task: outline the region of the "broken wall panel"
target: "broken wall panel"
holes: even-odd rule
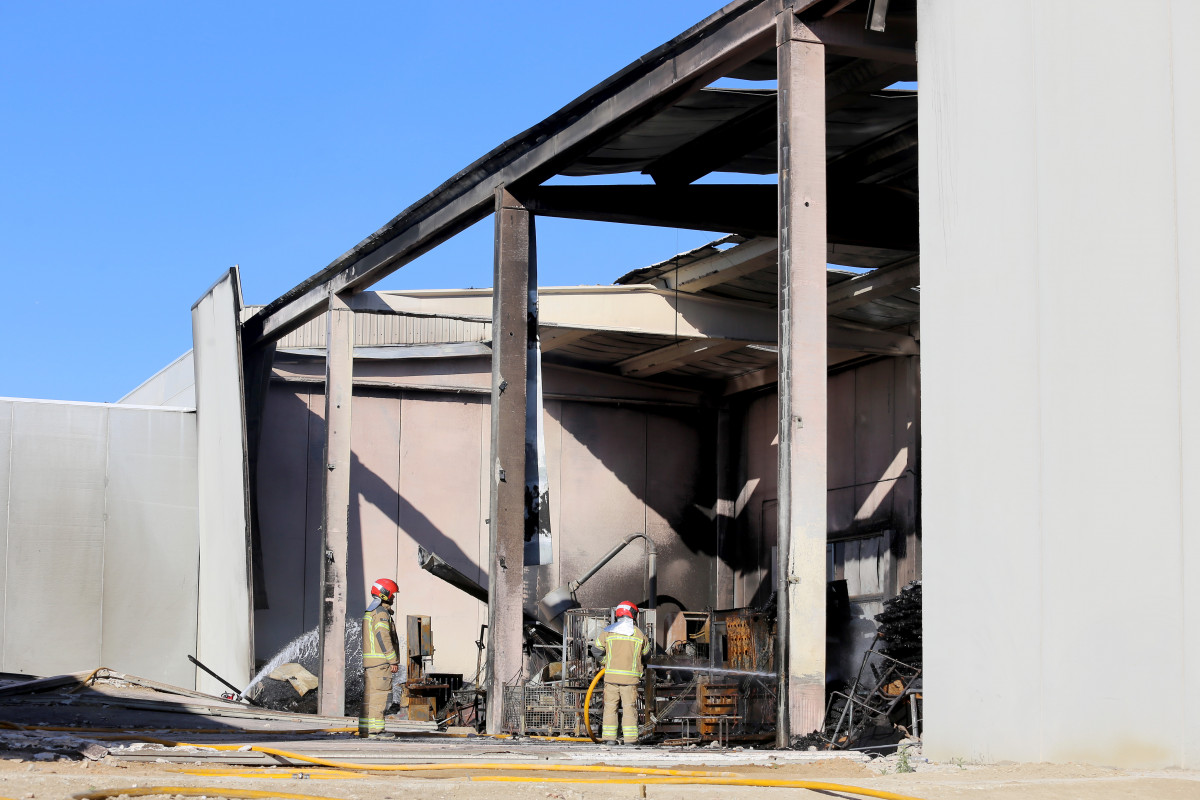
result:
[[[196,383],[200,546],[197,658],[234,685],[245,686],[253,673],[253,610],[251,587],[247,457],[240,333],[240,288],[236,269],[231,269],[193,306],[192,315]],[[197,672],[197,684],[203,691],[218,695],[226,687],[205,673]]]
[[[194,686],[195,669],[185,656],[194,652],[196,637],[197,558],[198,552],[195,414],[145,411],[114,406],[108,410],[107,480],[104,520],[102,643],[99,663],[116,670],[180,686]]]

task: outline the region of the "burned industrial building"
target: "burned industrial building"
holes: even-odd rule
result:
[[[976,120],[1000,113],[955,76],[998,77],[957,39],[988,43],[986,14],[965,30],[935,4],[902,0],[734,1],[469,165],[334,261],[265,306],[247,302],[231,268],[192,307],[194,349],[112,406],[0,400],[7,508],[3,670],[39,676],[99,666],[217,695],[227,688],[184,660],[189,654],[237,688],[274,680],[281,707],[339,717],[354,712],[355,630],[376,577],[395,577],[403,662],[389,710],[393,718],[500,734],[596,738],[597,639],[620,601],[634,602],[649,640],[638,736],[646,743],[842,748],[929,734],[945,756],[959,743],[981,758],[1079,759],[1194,766],[1198,743],[1179,711],[1161,736],[1105,724],[1094,748],[1071,742],[1072,714],[1101,714],[1052,662],[1077,663],[1079,639],[1114,602],[1094,587],[1117,574],[1110,555],[1136,515],[1111,481],[1107,498],[1080,488],[1080,474],[1125,458],[1094,443],[1108,403],[1153,428],[1150,441],[1125,431],[1108,443],[1136,452],[1117,469],[1157,502],[1141,565],[1165,578],[1151,587],[1178,636],[1156,633],[1120,656],[1122,687],[1146,680],[1150,653],[1185,678],[1195,648],[1192,483],[1195,338],[1177,298],[1196,289],[1177,268],[1138,284],[1158,304],[1145,349],[1111,341],[1128,365],[1149,357],[1162,369],[1098,402],[1071,381],[1097,375],[1096,357],[1074,339],[1082,312],[1066,261],[1070,247],[1040,213],[1075,231],[1068,193],[999,210],[983,187],[1021,180],[1020,196],[1041,196],[1035,144],[1047,135],[1030,109],[1010,141]],[[605,286],[539,286],[536,229],[539,216],[713,231],[713,242],[686,252],[656,254]],[[495,219],[492,289],[374,290],[408,263],[486,218]],[[80,576],[79,650],[47,653],[21,625],[38,613],[27,589],[52,569]],[[971,721],[1010,702],[1030,711],[1031,738],[1014,723],[983,732]],[[169,586],[173,608],[124,614]],[[1122,718],[1159,719],[1106,694]],[[1015,23],[1007,33],[1032,50],[1045,43]],[[1008,213],[1020,218],[1010,239],[989,227]],[[985,635],[966,622],[964,607],[996,627]],[[1164,463],[1173,494],[1145,476]],[[1010,275],[989,248],[1027,266]],[[960,145],[959,124],[990,145]],[[1053,172],[1054,187],[1078,176]]]

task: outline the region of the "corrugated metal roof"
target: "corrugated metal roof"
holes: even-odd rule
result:
[[[442,318],[410,317],[387,314],[356,313],[354,317],[354,346],[359,347],[470,342],[484,342],[491,340],[491,324]],[[322,314],[279,340],[277,344],[278,349],[325,348],[327,326],[326,315]],[[261,306],[246,309],[252,314]]]

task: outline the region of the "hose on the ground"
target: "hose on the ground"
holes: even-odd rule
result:
[[[273,736],[284,735],[302,735],[358,732],[356,727],[284,730],[257,730],[234,728],[210,729],[164,727],[145,729],[166,732],[196,734],[238,734],[269,735]],[[99,727],[27,725],[0,720],[0,728],[16,730],[26,730],[87,733],[129,733],[128,729]]]
[[[368,774],[350,771],[308,767],[271,767],[213,768],[189,767],[171,771],[180,774],[209,777],[228,777],[258,779],[292,779],[298,777],[319,780],[353,780],[373,777]]]
[[[649,777],[645,778],[531,778],[520,776],[480,776],[469,779],[474,782],[576,783],[663,785],[702,785],[795,788],[826,792],[838,792],[888,800],[922,800],[911,796],[885,791],[832,783],[813,781],[773,779],[735,778]]]
[[[342,800],[344,799],[287,792],[277,792],[219,787],[144,786],[146,787],[123,787],[83,793],[78,793],[71,796],[74,800],[106,800],[123,796],[135,796],[176,795],[202,797],[244,798],[251,800],[262,798],[286,798],[292,800]]]
[[[824,782],[745,778],[733,772],[693,771],[646,767],[623,767],[603,765],[470,763],[449,763],[390,765],[360,764],[331,761],[269,747],[187,743],[133,734],[101,734],[96,737],[106,740],[130,740],[150,742],[173,747],[192,747],[226,751],[252,751],[322,766],[365,772],[416,772],[465,770],[556,772],[592,772],[635,774],[637,778],[537,778],[497,775],[471,777],[471,781],[554,783],[662,784],[669,785],[716,785],[791,788],[841,792],[888,800],[921,800],[910,796],[884,791]],[[251,790],[227,790],[223,788],[165,787],[140,787],[74,795],[75,800],[103,800],[121,795],[142,796],[158,794],[198,795],[220,793],[232,798],[295,798],[299,800],[337,800],[312,796]],[[38,726],[24,726],[0,722],[3,727],[31,730],[48,729]],[[602,670],[593,681],[585,701],[586,712],[592,690],[602,674]]]
[[[738,773],[595,765],[474,763],[386,764],[364,764],[333,761],[260,745],[226,745],[207,743],[189,743],[133,734],[99,734],[95,738],[108,741],[141,741],[172,747],[190,747],[223,751],[252,751],[320,766],[368,772],[412,772],[458,770],[600,772],[689,777],[736,777]]]
[[[585,696],[583,710],[583,719],[589,739],[594,743],[599,744],[600,742],[595,736],[592,730],[590,715],[590,701],[594,690],[597,684],[605,673],[605,669],[601,668],[591,682]]]

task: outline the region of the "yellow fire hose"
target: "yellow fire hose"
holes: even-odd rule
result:
[[[605,673],[605,669],[601,668],[591,682],[585,696],[583,711],[583,717],[588,737],[593,743],[600,744],[599,740],[595,736],[591,728],[590,713],[590,701],[594,690],[597,684]]]
[[[713,785],[809,789],[813,791],[847,793],[888,800],[921,800],[914,797],[891,792],[825,782],[777,779],[661,777],[635,778],[530,778],[519,776],[480,776],[469,779],[474,782],[576,783],[624,784],[643,785]]]
[[[474,782],[569,783],[642,785],[717,785],[774,788],[795,788],[821,792],[836,792],[886,800],[921,800],[911,796],[885,791],[825,782],[795,780],[667,777],[572,779],[544,778],[529,778],[514,776],[483,776],[470,778]],[[105,800],[123,795],[130,796],[148,796],[164,794],[190,796],[215,796],[233,798],[291,798],[295,800],[339,800],[335,798],[292,793],[217,787],[148,786],[144,787],[123,787],[72,795],[75,800]]]
[[[106,800],[124,795],[134,797],[140,796],[175,795],[202,797],[246,798],[251,800],[259,798],[288,798],[292,800],[344,800],[339,798],[284,792],[277,792],[218,787],[145,786],[147,787],[123,787],[71,795],[74,800]]]
[[[84,732],[99,731],[93,738],[108,740],[135,740],[175,747],[192,747],[222,751],[253,751],[326,767],[363,772],[418,772],[451,770],[505,772],[513,771],[635,774],[635,778],[540,778],[505,775],[472,776],[471,781],[490,782],[706,785],[794,788],[853,794],[885,800],[921,800],[914,797],[880,790],[814,781],[745,778],[734,772],[677,770],[647,767],[625,767],[598,765],[471,763],[443,763],[395,765],[359,764],[326,760],[270,747],[188,743],[129,733],[107,733],[108,729],[71,728],[59,726],[29,726],[0,721],[0,727],[18,730],[40,730]],[[185,787],[155,786],[151,787],[127,787],[73,795],[74,800],[104,800],[124,794],[131,797],[170,794],[189,796],[213,795],[234,798],[292,798],[296,800],[339,800],[320,796],[218,787]],[[594,678],[585,697],[584,708],[586,721],[592,693],[603,674],[603,668]],[[595,740],[588,721],[588,736]]]

